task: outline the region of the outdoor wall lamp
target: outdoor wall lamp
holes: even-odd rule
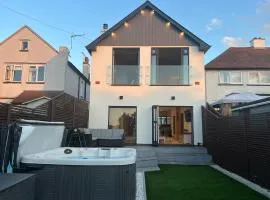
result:
[[[171,100],[175,100],[175,96],[171,96]]]
[[[122,100],[123,100],[123,96],[119,96],[119,99]]]

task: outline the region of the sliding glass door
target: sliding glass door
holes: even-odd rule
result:
[[[110,106],[109,109],[109,117],[108,128],[111,129],[123,129],[125,134],[125,143],[128,144],[136,144],[136,129],[137,108],[135,107],[120,107]]]

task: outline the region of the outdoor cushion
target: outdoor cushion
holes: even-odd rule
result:
[[[92,141],[95,137],[95,139],[114,140],[122,140],[124,135],[124,130],[122,129],[88,129],[84,128],[86,129],[80,129],[86,134],[91,134],[92,136]]]
[[[90,134],[92,134],[92,137],[100,138],[100,129],[88,129],[90,130]]]
[[[99,139],[112,139],[112,130],[110,129],[100,129],[100,132]]]
[[[124,130],[122,129],[112,129],[112,139],[122,139],[124,134]]]

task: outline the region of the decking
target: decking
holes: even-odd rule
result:
[[[137,171],[148,171],[159,170],[158,164],[172,164],[193,165],[208,165],[212,163],[212,158],[208,153],[206,148],[204,147],[192,147],[170,146],[161,146],[157,147],[149,146],[132,146],[133,149],[134,147],[137,151],[137,159],[136,161]]]

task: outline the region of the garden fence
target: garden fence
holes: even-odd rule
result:
[[[202,107],[204,137],[204,144],[213,158],[213,162],[224,168],[267,188],[270,188],[270,113],[252,114],[247,113],[241,116],[225,117],[220,115],[213,110],[209,108]]]

